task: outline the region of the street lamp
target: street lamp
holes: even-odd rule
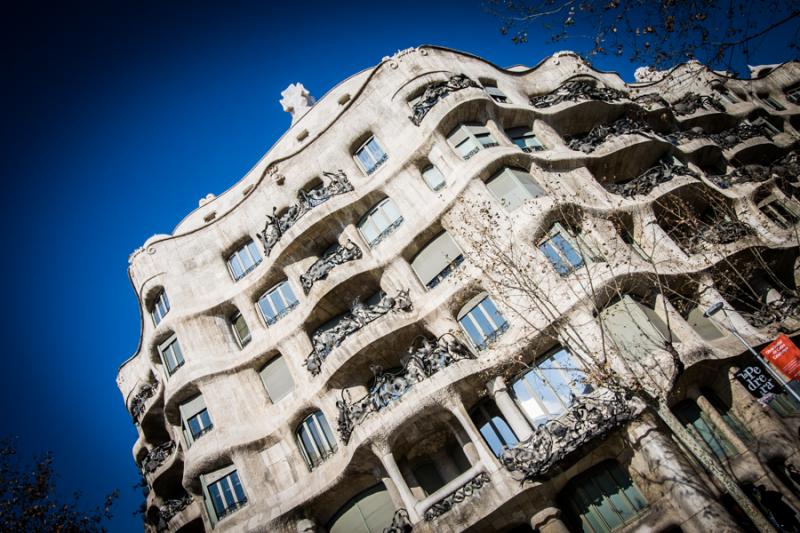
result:
[[[760,354],[754,350],[735,328],[724,306],[724,302],[717,302],[710,306],[703,314],[704,317],[711,319],[712,315],[722,311],[731,326],[726,326],[717,320],[721,326],[730,332],[753,354],[756,359],[775,380],[782,384],[785,390],[800,403],[800,395],[793,389],[789,385],[782,375],[776,371],[768,361],[764,360]]]

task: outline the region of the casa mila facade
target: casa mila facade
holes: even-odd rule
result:
[[[132,454],[149,486],[144,527],[153,531],[392,533],[402,532],[733,531],[753,529],[724,479],[734,480],[761,515],[781,526],[800,505],[799,405],[743,344],[759,349],[783,332],[791,338],[800,326],[798,277],[800,62],[763,67],[750,79],[738,79],[691,62],[664,72],[647,71],[628,85],[616,74],[598,71],[572,53],[558,53],[534,67],[503,68],[466,53],[426,45],[402,51],[342,82],[316,102],[300,84],[288,87],[281,102],[292,117],[292,126],[244,178],[218,197],[210,195],[168,235],[155,235],[131,255],[129,275],[142,310],[140,346],[119,370],[117,382],[139,435]]]

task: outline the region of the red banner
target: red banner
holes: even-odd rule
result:
[[[764,348],[760,352],[767,360],[784,374],[790,380],[800,377],[800,350],[785,334],[780,334],[777,339]]]

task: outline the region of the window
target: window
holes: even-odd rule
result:
[[[431,190],[437,191],[443,188],[446,183],[442,174],[436,166],[431,165],[422,170],[422,177]]]
[[[370,247],[373,247],[402,223],[403,219],[396,205],[391,199],[387,197],[380,202],[365,215],[358,224],[358,229],[364,239]]]
[[[182,424],[182,429],[188,446],[191,446],[194,442],[213,428],[213,424],[201,394],[179,406]]]
[[[537,138],[530,127],[518,127],[506,130],[506,134],[512,142],[525,152],[544,151],[546,148]]]
[[[520,170],[509,168],[505,168],[499,173],[491,178],[486,184],[488,189],[500,202],[506,210],[510,212],[515,210],[519,207],[528,199],[543,196],[545,192],[533,179],[528,173]]]
[[[800,216],[792,206],[783,199],[774,194],[770,194],[765,198],[757,203],[759,210],[773,222],[783,229],[789,229],[798,223]]]
[[[161,321],[170,309],[170,304],[166,292],[162,289],[151,305],[150,313],[155,326],[158,326]]]
[[[568,409],[574,397],[582,396],[592,391],[591,387],[586,381],[586,375],[582,365],[566,348],[559,348],[537,361],[535,367],[513,383],[512,388],[517,402],[531,423],[535,427],[559,415]]]
[[[184,358],[176,336],[174,335],[158,347],[159,354],[169,376],[173,375],[184,363]]]
[[[220,520],[243,506],[248,502],[239,478],[238,473],[234,464],[213,473],[201,475],[201,481],[207,509],[213,526]]]
[[[356,151],[355,156],[357,160],[365,172],[370,175],[376,171],[388,158],[388,156],[381,147],[375,137],[371,137]]]
[[[718,85],[714,88],[720,98],[720,99],[729,104],[736,104],[740,100],[729,90],[723,85]]]
[[[244,348],[251,340],[251,335],[249,329],[243,316],[239,311],[230,317],[230,324],[235,338],[240,348]]]
[[[412,268],[422,283],[426,288],[431,289],[444,279],[459,265],[463,262],[463,255],[461,249],[446,231],[430,241],[416,256],[411,263]]]
[[[283,281],[271,289],[258,300],[258,306],[267,324],[271,326],[297,306],[298,301],[294,294],[288,281]]]
[[[470,158],[483,148],[493,147],[498,145],[486,127],[481,125],[465,125],[461,124],[448,135],[448,140],[461,157],[466,160]]]
[[[783,111],[786,109],[781,103],[771,96],[766,94],[764,95],[759,95],[760,100],[766,104],[766,105],[774,110],[779,111]]]
[[[392,524],[395,509],[388,492],[382,482],[358,494],[337,511],[326,529],[329,533],[381,533]]]
[[[237,250],[228,258],[227,263],[229,271],[234,280],[238,281],[255,268],[260,263],[262,259],[255,243],[251,240]]]
[[[763,117],[760,117],[751,121],[748,120],[749,123],[754,126],[763,126],[768,131],[770,135],[777,135],[782,132],[774,125]]]
[[[508,103],[509,101],[508,97],[501,90],[495,86],[488,86],[487,84],[484,88],[487,94],[495,101],[499,103]]]
[[[561,494],[564,507],[571,512],[565,513],[565,518],[577,522],[572,525],[574,529],[579,529],[586,533],[605,533],[613,531],[632,521],[647,506],[647,502],[635,486],[628,473],[613,461],[607,461],[592,468],[569,482]]]
[[[508,328],[508,324],[504,317],[500,314],[492,300],[486,293],[482,293],[469,302],[458,315],[458,322],[469,337],[474,346],[479,350],[483,350],[491,342]]]
[[[319,410],[310,415],[301,423],[296,432],[300,448],[309,469],[315,468],[336,452],[337,448],[333,435],[324,416]]]
[[[800,84],[796,84],[796,85],[789,87],[784,91],[787,99],[791,102],[797,105],[800,105]]]
[[[602,311],[603,324],[618,348],[628,354],[634,355],[654,349],[664,349],[666,340],[671,338],[670,330],[655,308],[641,303],[635,300],[628,295],[624,295],[622,298]],[[659,306],[658,310],[663,313],[663,307]]]
[[[283,357],[279,355],[273,359],[261,370],[260,375],[265,388],[272,403],[276,403],[293,391],[294,386],[294,382],[285,360]]]
[[[560,275],[565,276],[580,267],[584,265],[584,257],[582,253],[586,253],[590,250],[586,242],[574,235],[560,224],[556,223],[547,234],[546,238],[539,243],[538,247]]]
[[[471,414],[471,418],[495,456],[500,457],[504,448],[509,448],[513,446],[519,441],[505,420],[494,402],[487,400],[483,400],[473,410]]]
[[[723,459],[731,457],[737,453],[732,444],[725,438],[717,427],[711,421],[706,413],[701,410],[694,401],[688,400],[676,405],[673,409],[674,414],[688,430],[701,438],[711,452],[719,459]]]
[[[714,322],[703,315],[704,311],[698,307],[694,307],[689,313],[686,320],[696,333],[704,340],[711,341],[719,339],[724,337],[724,334]]]

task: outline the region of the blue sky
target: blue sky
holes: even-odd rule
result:
[[[429,43],[465,50],[502,65],[533,64],[563,46],[543,45],[532,36],[529,44],[518,47],[498,33],[499,24],[474,0],[439,2],[289,2],[274,6],[266,2],[213,4],[173,2],[33,3],[4,12],[2,27],[4,119],[1,131],[4,241],[3,312],[5,370],[0,376],[0,433],[18,436],[22,454],[53,450],[61,493],[81,490],[86,503],[100,503],[102,495],[118,487],[122,493],[110,531],[139,531],[142,525],[131,514],[141,499],[131,488],[138,478],[130,451],[137,435],[115,384],[116,369],[136,348],[139,329],[137,305],[126,274],[128,254],[154,233],[168,233],[208,193],[221,193],[242,176],[289,126],[289,116],[279,108],[280,92],[290,83],[301,81],[317,97],[343,79],[402,48]],[[775,63],[791,58],[781,35],[766,41],[759,60]],[[601,57],[595,64],[631,78],[634,65]]]

